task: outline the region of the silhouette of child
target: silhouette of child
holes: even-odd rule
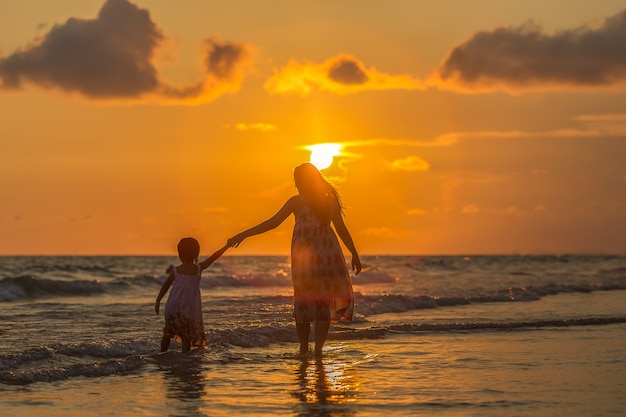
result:
[[[354,298],[348,270],[337,236],[338,235],[352,255],[352,268],[358,274],[361,270],[361,263],[350,234],[343,220],[343,212],[339,194],[331,184],[326,180],[315,166],[305,162],[294,169],[295,186],[298,190],[298,195],[291,197],[276,214],[267,220],[230,238],[227,243],[231,247],[237,247],[245,238],[266,232],[279,226],[290,214],[294,214],[295,222],[291,244],[292,279],[294,290],[294,312],[301,356],[308,353],[309,345],[310,323],[315,322],[315,355],[320,356],[329,330],[330,322],[343,319],[352,320],[354,305]]]
[[[182,263],[177,266],[170,266],[166,271],[169,275],[167,279],[162,286],[155,303],[155,313],[159,314],[160,302],[172,284],[174,284],[165,305],[165,323],[161,345],[161,352],[167,352],[172,338],[182,344],[183,353],[189,353],[192,346],[206,346],[206,341],[203,323],[200,287],[201,272],[208,267],[228,249],[228,245],[221,248],[204,261],[197,263],[200,250],[199,242],[190,236],[180,240],[178,247],[179,258]]]

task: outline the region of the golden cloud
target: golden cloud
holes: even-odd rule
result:
[[[277,130],[277,127],[271,124],[265,123],[253,123],[249,124],[243,123],[237,123],[235,126],[236,129],[240,131],[256,131],[267,132]]]
[[[342,54],[329,59],[322,64],[302,63],[292,60],[268,79],[264,86],[267,91],[274,94],[294,94],[302,96],[307,96],[316,89],[342,95],[370,90],[392,90],[396,89],[413,90],[422,90],[426,89],[421,81],[406,75],[391,75],[380,72],[374,68],[367,69],[364,65],[353,56],[346,54]]]
[[[415,156],[409,156],[402,159],[395,160],[387,163],[388,167],[392,170],[397,171],[426,171],[430,168],[430,164],[424,160],[419,157]]]
[[[471,204],[464,206],[462,209],[462,213],[467,214],[471,214],[479,212],[479,209],[477,205],[473,204]]]

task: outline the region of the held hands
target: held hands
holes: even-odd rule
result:
[[[238,234],[232,237],[227,240],[227,246],[230,247],[234,248],[238,247],[240,243],[244,240],[246,236],[241,233]]]

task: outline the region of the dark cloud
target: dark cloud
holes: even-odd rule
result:
[[[329,68],[328,75],[329,78],[336,82],[344,84],[353,85],[363,84],[368,81],[368,77],[364,70],[361,67],[358,62],[347,58],[342,58],[337,61]]]
[[[27,82],[46,87],[56,87],[69,92],[79,92],[86,96],[94,98],[127,97],[134,97],[155,89],[159,83],[156,70],[151,63],[152,57],[163,36],[151,19],[148,11],[141,9],[125,0],[107,0],[94,20],[71,18],[63,24],[54,26],[38,44],[20,50],[0,60],[0,78],[4,88],[17,89]]]
[[[171,85],[162,81],[153,63],[156,51],[165,38],[146,10],[140,8],[126,0],[106,0],[96,19],[90,20],[71,18],[62,24],[56,25],[39,41],[10,55],[0,59],[0,87],[7,89],[20,89],[26,84],[33,84],[47,88],[57,88],[67,92],[76,92],[93,99],[135,99],[149,95],[159,100],[172,103],[184,102],[191,103],[206,102],[226,93],[238,90],[251,57],[252,47],[244,43],[233,43],[212,38],[207,41],[204,79],[194,84],[186,86]]]
[[[444,87],[472,89],[480,89],[498,87],[515,90],[527,88],[542,88],[556,86],[574,86],[587,87],[608,86],[626,82],[626,10],[605,20],[599,27],[593,28],[585,26],[552,34],[543,33],[539,26],[531,22],[517,28],[500,28],[493,31],[476,33],[471,39],[455,48],[439,69],[437,75]]]
[[[235,43],[226,41],[222,41],[217,38],[211,38],[206,41],[207,48],[207,56],[205,62],[207,70],[211,75],[220,80],[231,80],[239,75],[241,71],[241,66],[242,62],[247,62],[250,52],[248,45],[243,43]]]
[[[183,87],[174,87],[163,84],[160,91],[164,97],[199,102],[210,100],[222,94],[235,91],[239,89],[252,58],[252,47],[246,43],[237,43],[221,40],[217,38],[210,38],[205,41],[206,50],[203,61],[205,66],[206,75],[204,80],[196,84]]]

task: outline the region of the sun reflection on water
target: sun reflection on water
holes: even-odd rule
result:
[[[355,414],[355,410],[349,405],[356,402],[360,388],[360,382],[357,375],[357,361],[341,358],[333,358],[324,357],[320,358],[306,358],[302,360],[299,366],[295,371],[298,379],[298,389],[292,394],[299,399],[298,410],[298,416],[318,415],[339,416],[351,416]]]

